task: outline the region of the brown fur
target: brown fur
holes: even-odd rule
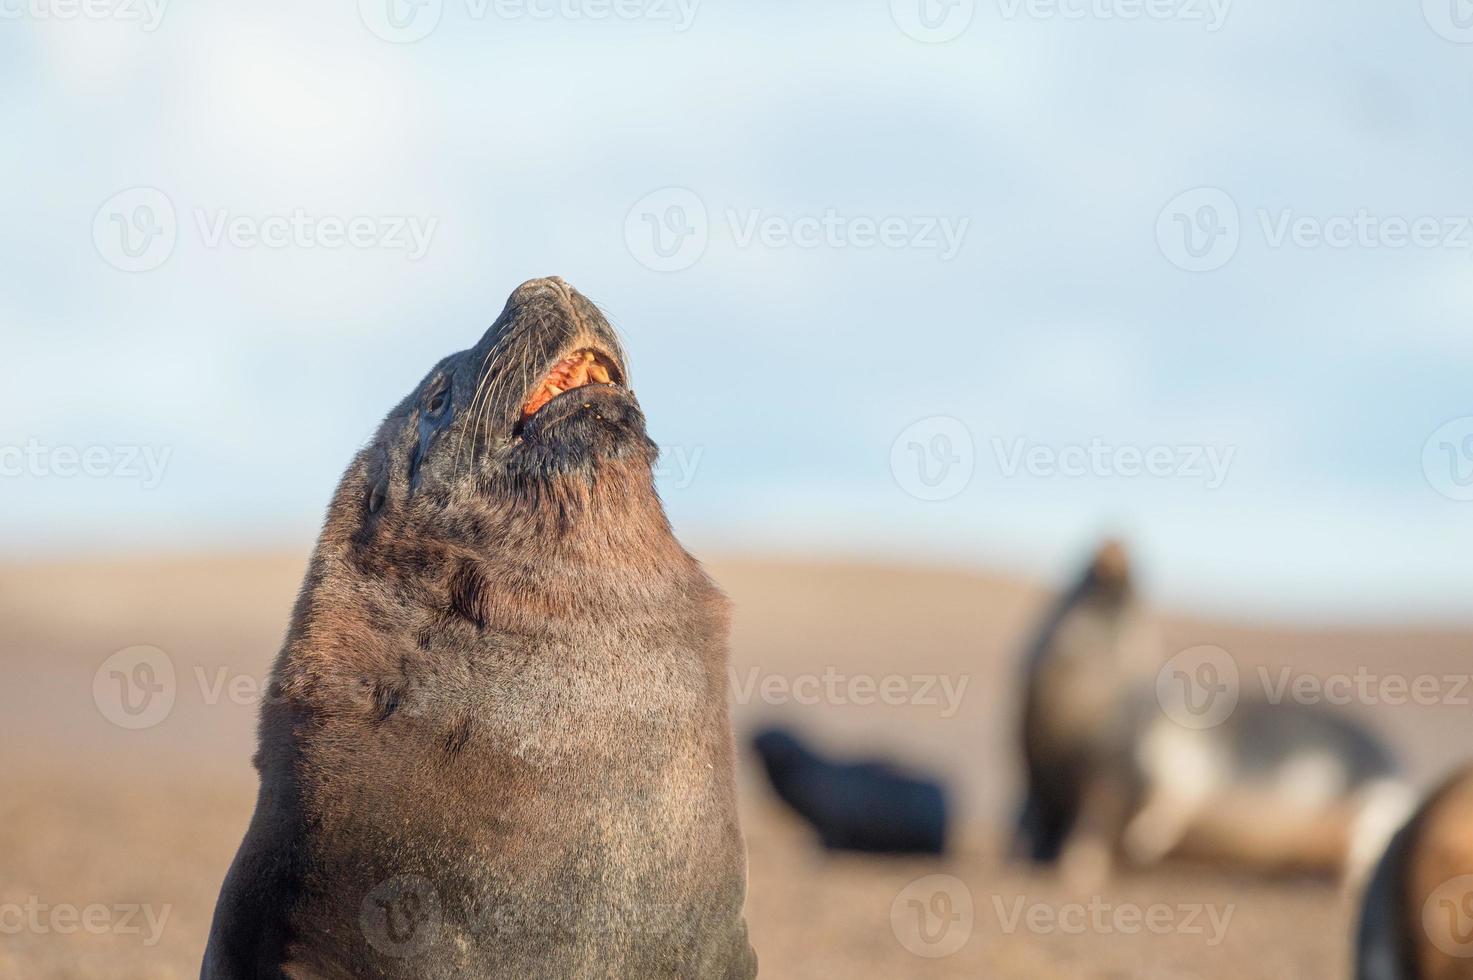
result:
[[[1425,980],[1467,980],[1473,976],[1473,950],[1462,949],[1457,956],[1445,946],[1473,942],[1473,886],[1446,888],[1446,884],[1462,876],[1473,876],[1473,769],[1464,769],[1436,790],[1407,825],[1401,880],[1400,927],[1404,933],[1411,966],[1410,976]],[[1436,930],[1443,945],[1433,941],[1431,930]]]
[[[341,481],[306,578],[261,718],[261,792],[254,820],[221,893],[204,977],[753,977],[756,969],[742,917],[746,861],[736,817],[726,682],[728,602],[672,535],[652,483],[653,451],[632,393],[623,388],[576,389],[520,424],[518,406],[558,356],[592,344],[625,366],[616,338],[592,305],[558,279],[522,285],[479,346],[443,362],[389,418]],[[436,429],[428,406],[448,378],[453,420]]]

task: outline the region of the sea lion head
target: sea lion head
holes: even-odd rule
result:
[[[774,782],[780,781],[795,770],[811,761],[812,754],[795,735],[782,728],[772,727],[759,732],[752,740],[752,745]]]
[[[502,524],[520,514],[552,508],[566,515],[590,504],[594,497],[654,500],[652,466],[658,452],[646,432],[644,416],[629,384],[626,356],[614,331],[595,306],[557,276],[528,281],[513,291],[501,314],[474,346],[442,359],[388,416],[345,478],[332,510],[345,526],[360,521],[361,534],[371,534],[376,524],[412,522],[421,533],[433,522],[446,537],[474,529],[476,516]]]
[[[653,464],[658,455],[629,382],[625,354],[613,330],[596,308],[561,279],[549,276],[515,288],[499,317],[473,347],[441,359],[390,413],[348,467],[336,489],[294,616],[290,649],[304,660],[332,662],[353,690],[321,686],[306,672],[291,673],[292,693],[333,713],[348,709],[336,702],[358,700],[357,679],[368,676],[372,690],[407,688],[399,660],[408,648],[420,673],[483,649],[488,637],[554,635],[594,661],[615,620],[661,621],[706,641],[725,633],[726,601],[675,538],[654,485]],[[377,708],[359,705],[369,719]]]
[[[441,494],[469,488],[507,492],[517,483],[573,474],[589,475],[608,459],[652,457],[654,447],[646,435],[643,414],[627,382],[626,358],[616,334],[594,305],[556,276],[526,282],[511,294],[501,314],[475,346],[443,359],[385,420],[374,441],[405,480],[389,480],[386,491]]]
[[[1109,591],[1123,592],[1129,589],[1132,576],[1130,559],[1123,543],[1116,539],[1106,539],[1095,552],[1086,574],[1089,580],[1099,588]]]

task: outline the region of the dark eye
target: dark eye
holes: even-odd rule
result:
[[[430,414],[439,415],[449,403],[449,390],[448,386],[439,390],[432,398],[428,406],[428,410]]]

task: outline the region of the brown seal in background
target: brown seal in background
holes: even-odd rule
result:
[[[1120,542],[1106,541],[1073,585],[1050,609],[1024,658],[1020,743],[1026,787],[1012,854],[1039,865],[1056,865],[1079,889],[1098,887],[1119,862],[1146,868],[1171,855],[1272,874],[1306,872],[1338,875],[1348,890],[1358,888],[1373,861],[1410,808],[1411,797],[1396,759],[1379,735],[1357,718],[1315,705],[1238,693],[1248,682],[1219,682],[1221,714],[1193,716],[1179,700],[1184,666],[1167,661],[1138,594],[1128,557]]]
[[[743,918],[746,855],[736,816],[733,745],[727,706],[728,602],[672,534],[651,478],[656,451],[626,377],[625,358],[613,330],[590,302],[555,277],[524,283],[477,346],[442,361],[388,417],[342,478],[307,573],[261,715],[257,810],[221,891],[201,976],[211,979],[268,977],[751,978],[757,971]]]

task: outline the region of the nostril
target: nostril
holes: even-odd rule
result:
[[[513,293],[514,300],[520,303],[525,302],[540,295],[550,293],[563,297],[569,297],[572,291],[570,286],[560,276],[548,276],[528,280],[520,285]]]

